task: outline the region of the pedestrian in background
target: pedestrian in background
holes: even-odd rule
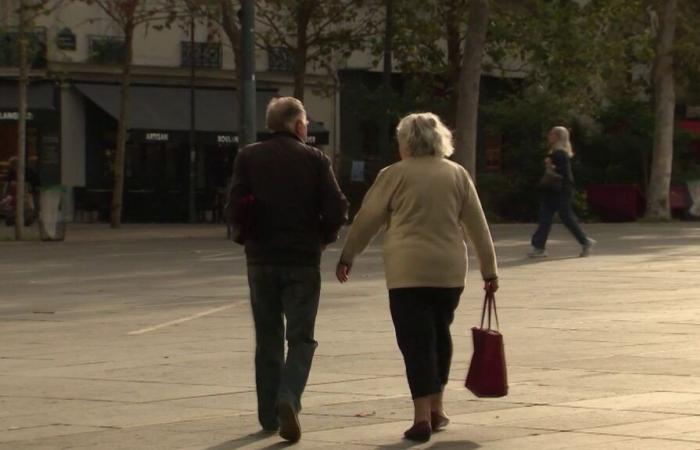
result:
[[[476,250],[486,290],[496,291],[498,287],[496,257],[489,229],[473,182],[463,167],[447,159],[453,152],[452,135],[436,115],[429,113],[408,115],[396,127],[401,161],[382,170],[367,193],[351,227],[336,270],[337,277],[342,284],[347,281],[355,260],[382,227],[386,227],[383,245],[383,254],[391,314],[399,347],[403,355],[408,382],[414,404],[414,425],[403,433],[408,440],[428,441],[432,431],[445,427],[449,421],[443,405],[443,391],[448,381],[452,355],[450,328],[465,282],[467,259],[465,241],[468,237]]]
[[[549,150],[544,161],[545,173],[540,182],[540,202],[538,218],[539,224],[531,240],[533,250],[527,255],[533,258],[546,257],[546,244],[552,225],[554,214],[558,213],[562,223],[572,234],[582,247],[579,257],[587,257],[596,241],[587,236],[581,227],[572,208],[572,197],[575,189],[571,161],[573,154],[569,131],[564,126],[557,126],[550,130],[547,137],[549,146]]]
[[[274,133],[271,139],[244,147],[235,160],[233,179],[229,195],[230,214],[235,225],[244,230],[243,242],[245,247],[250,295],[256,335],[255,367],[259,422],[266,431],[278,431],[281,437],[290,441],[298,441],[302,435],[297,413],[301,410],[301,397],[307,381],[317,343],[313,337],[320,293],[320,262],[322,250],[337,239],[339,229],[347,220],[347,202],[338,185],[329,160],[321,151],[306,144],[308,121],[303,104],[292,96],[272,99],[267,108],[266,117],[267,127]],[[288,350],[285,360],[285,318]]]

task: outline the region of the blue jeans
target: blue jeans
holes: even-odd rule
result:
[[[531,241],[532,246],[537,249],[544,249],[550,232],[553,220],[554,214],[558,213],[562,223],[573,235],[581,246],[587,244],[588,239],[585,233],[582,229],[574,212],[571,206],[571,190],[566,188],[561,192],[557,193],[553,192],[547,192],[543,194],[540,201],[539,218],[539,224],[537,229],[533,235]]]
[[[301,410],[301,397],[308,379],[313,357],[317,344],[314,338],[314,330],[320,295],[320,271],[318,267],[292,266],[250,265],[247,269],[253,315],[255,324],[256,340],[255,368],[258,403],[258,418],[263,428],[272,429],[277,427],[277,406],[280,401],[290,402],[297,410]],[[284,350],[285,336],[288,347],[286,359]]]

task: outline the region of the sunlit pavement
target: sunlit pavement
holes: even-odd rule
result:
[[[295,448],[333,449],[400,448],[464,449],[700,449],[700,223],[594,225],[585,228],[599,242],[590,258],[578,258],[579,247],[557,224],[545,260],[525,259],[532,225],[497,225],[493,227],[501,265],[501,289],[497,297],[509,368],[510,394],[502,399],[478,400],[462,387],[471,350],[468,332],[480,315],[482,293],[474,260],[453,329],[456,348],[451,381],[446,394],[452,424],[426,444],[414,445],[401,439],[412,418],[411,402],[388,311],[379,246],[374,244],[357,262],[350,284],[340,286],[332,277],[339,249],[336,245],[325,254],[323,265],[324,285],[317,329],[318,349],[304,400],[302,441]],[[276,435],[260,435],[255,412],[253,361],[254,342],[245,275],[245,260],[240,247],[226,240],[222,225],[181,226],[130,225],[114,232],[103,225],[73,225],[63,243],[0,241],[0,449],[270,449],[286,447]],[[2,228],[0,239],[12,230]]]

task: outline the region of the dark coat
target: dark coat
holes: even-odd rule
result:
[[[275,134],[268,140],[247,146],[240,151],[235,161],[233,179],[229,195],[230,217],[235,227],[242,229],[248,264],[255,265],[318,265],[323,247],[337,240],[339,228],[347,221],[348,202],[339,187],[332,170],[330,161],[320,150],[305,144],[294,134],[281,132]]]

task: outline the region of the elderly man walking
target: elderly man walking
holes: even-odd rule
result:
[[[320,294],[320,261],[323,248],[337,239],[339,229],[346,222],[348,204],[336,181],[329,159],[319,150],[306,144],[308,122],[303,104],[291,96],[271,100],[266,113],[267,127],[275,133],[270,139],[250,145],[241,150],[234,165],[234,174],[229,197],[231,220],[242,234],[240,240],[245,246],[251,302],[256,334],[255,366],[259,421],[265,431],[278,431],[281,437],[290,441],[298,441],[302,435],[297,413],[301,410],[301,397],[307,381],[317,343],[314,339],[314,329]],[[288,350],[285,360],[285,318]]]

